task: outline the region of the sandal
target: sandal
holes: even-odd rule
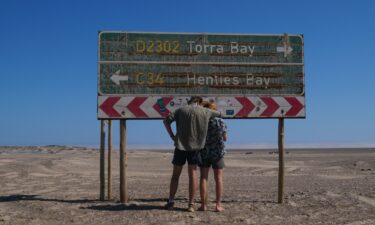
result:
[[[187,210],[189,212],[194,212],[195,211],[194,206],[194,204],[192,203],[190,203]]]
[[[165,204],[164,208],[167,210],[172,210],[174,207],[174,202],[169,202],[169,201]]]

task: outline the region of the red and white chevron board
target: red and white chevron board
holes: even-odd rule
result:
[[[262,96],[250,97],[246,96],[236,97],[215,97],[204,97],[205,100],[214,100],[218,106],[218,110],[223,113],[223,117],[230,118],[279,118],[283,117],[290,118],[301,118],[305,117],[305,96],[292,96],[274,97]],[[171,96],[131,97],[109,96],[98,96],[98,119],[151,119],[164,118],[171,112],[182,106],[187,105],[187,100],[191,97],[187,96],[181,96],[175,97]]]

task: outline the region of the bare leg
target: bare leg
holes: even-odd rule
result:
[[[179,179],[181,172],[183,168],[183,166],[174,165],[173,168],[173,172],[170,184],[170,189],[169,200],[175,199],[174,198],[178,188]]]
[[[224,209],[221,205],[221,200],[223,192],[223,169],[214,169],[214,174],[216,186],[216,211],[219,212],[223,211]]]
[[[198,210],[202,211],[206,211],[207,209],[207,204],[208,196],[207,185],[209,170],[209,166],[208,168],[202,167],[200,169],[201,176],[200,177],[200,190],[201,202],[201,206]]]
[[[196,175],[197,165],[188,165],[188,169],[189,183],[189,205],[192,204],[194,204],[194,200],[197,183],[196,185]]]

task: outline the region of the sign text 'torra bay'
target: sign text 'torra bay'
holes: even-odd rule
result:
[[[304,73],[303,50],[303,35],[260,35],[226,34],[162,33],[105,32],[99,32],[99,47],[98,96],[105,96],[133,97],[140,96],[187,96],[191,95],[237,97],[235,96],[260,97],[297,96],[304,100]]]

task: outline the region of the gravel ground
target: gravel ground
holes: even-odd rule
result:
[[[209,212],[186,212],[188,195],[187,169],[184,168],[176,198],[176,210],[168,211],[163,209],[169,190],[169,182],[172,171],[171,160],[173,154],[169,151],[128,151],[128,187],[129,203],[125,205],[119,203],[119,185],[118,152],[113,152],[113,200],[102,202],[98,200],[99,190],[99,151],[86,148],[59,146],[46,146],[44,147],[0,147],[0,224],[34,225],[75,224],[153,224],[157,225],[208,224],[343,224],[360,225],[375,224],[375,149],[339,149],[287,150],[285,157],[285,204],[277,204],[278,166],[278,155],[272,150],[263,150],[229,151],[225,157],[224,183],[223,212],[214,212],[214,183],[212,170],[209,179]],[[199,206],[199,196],[195,199]]]

